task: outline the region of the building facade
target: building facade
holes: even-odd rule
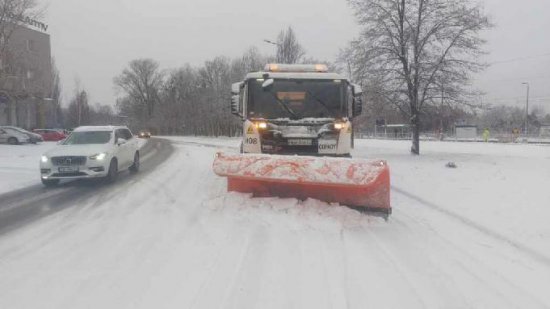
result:
[[[11,125],[30,129],[50,126],[53,121],[51,112],[55,113],[55,108],[51,98],[53,85],[52,76],[50,35],[25,25],[14,25],[14,29],[6,45],[7,47],[0,58],[0,125]]]

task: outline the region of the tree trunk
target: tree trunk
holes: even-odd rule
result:
[[[420,116],[418,112],[419,111],[414,110],[411,118],[412,140],[411,154],[416,155],[420,155],[420,144],[419,140],[420,130]]]

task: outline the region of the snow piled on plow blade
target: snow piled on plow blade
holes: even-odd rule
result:
[[[227,154],[218,152],[214,161],[213,169],[216,174],[228,178],[228,191],[251,193],[256,197],[271,197],[271,196],[302,199],[312,198],[331,203],[337,203],[355,208],[391,214],[390,197],[390,182],[389,167],[385,161],[342,158],[313,157],[301,156],[278,156],[255,154]]]

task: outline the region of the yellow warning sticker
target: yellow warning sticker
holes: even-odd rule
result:
[[[253,126],[249,126],[247,130],[247,134],[254,134],[254,131]]]

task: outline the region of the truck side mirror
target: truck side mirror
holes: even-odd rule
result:
[[[363,92],[361,86],[354,84],[352,84],[353,104],[353,117],[357,117],[358,116],[362,113],[363,106],[362,97]]]
[[[231,112],[233,115],[240,116],[239,108],[240,96],[240,95],[236,94],[238,95],[232,95],[231,100]]]
[[[244,87],[244,82],[238,82],[240,83],[236,83],[232,84],[231,91],[232,95],[231,98],[231,113],[234,115],[243,117],[242,116],[240,112],[241,100],[241,91]]]
[[[354,97],[353,102],[353,117],[356,117],[362,114],[363,104],[361,96],[357,96],[359,97]]]

